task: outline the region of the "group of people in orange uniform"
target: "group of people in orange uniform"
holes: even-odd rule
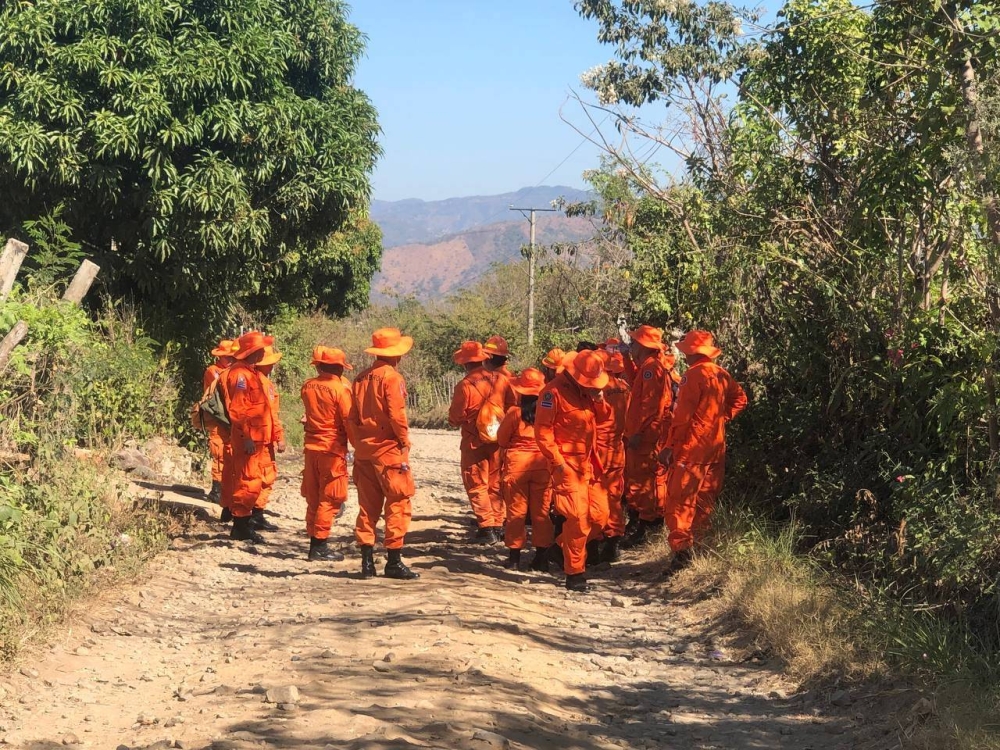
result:
[[[510,353],[505,340],[496,336],[484,343],[465,341],[452,357],[467,373],[455,389],[448,419],[461,430],[461,472],[481,539],[502,543],[509,549],[507,567],[518,568],[530,525],[534,554],[530,568],[545,572],[553,562],[564,568],[568,590],[587,590],[586,567],[619,560],[620,550],[643,545],[654,531],[665,526],[673,556],[668,573],[676,572],[689,562],[696,534],[705,530],[724,481],[726,424],[746,407],[744,390],[715,362],[721,354],[709,332],[691,331],[675,344],[687,362],[682,376],[660,329],[642,325],[630,333],[630,345],[613,338],[599,345],[582,342],[575,352],[549,351],[537,368],[529,367],[515,376],[506,368]],[[483,410],[503,413],[494,438]]]
[[[587,590],[586,567],[619,560],[620,550],[646,544],[652,532],[665,526],[673,556],[668,573],[687,565],[696,536],[706,529],[725,474],[726,426],[747,404],[743,390],[715,360],[721,355],[710,332],[691,331],[675,344],[687,363],[681,375],[661,330],[643,325],[630,333],[630,345],[613,338],[599,345],[581,343],[573,353],[553,348],[538,364],[515,375],[507,368],[511,354],[504,338],[464,342],[452,358],[467,372],[455,389],[448,419],[460,430],[461,475],[481,541],[506,545],[508,567],[518,568],[530,532],[534,556],[529,567],[542,572],[561,565],[569,591]],[[385,577],[408,580],[419,577],[401,559],[416,487],[411,469],[406,384],[397,366],[414,342],[395,328],[383,328],[372,335],[372,365],[350,381],[344,373],[353,369],[340,349],[316,346],[312,360],[318,374],[302,386],[305,457],[301,490],[306,502],[310,560],[342,560],[344,555],[327,545],[331,529],[348,496],[348,451],[354,446],[353,478],[360,506],[353,533],[361,552],[361,576],[376,577],[374,554],[377,521],[384,516]],[[268,375],[280,358],[272,338],[252,331],[211,351],[216,360],[205,372],[205,394],[219,390],[230,424],[206,421],[213,464],[211,497],[221,505],[233,539],[262,543],[261,531],[275,530],[264,514],[277,474],[275,455],[286,449],[279,411],[279,396]]]

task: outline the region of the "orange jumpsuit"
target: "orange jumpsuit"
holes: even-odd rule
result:
[[[225,371],[220,381],[231,422],[230,445],[232,456],[231,471],[227,472],[228,492],[225,488],[223,496],[235,518],[250,516],[263,489],[266,474],[272,459],[269,447],[274,441],[274,422],[272,409],[264,380],[252,365],[238,361]],[[245,440],[253,440],[255,452],[248,455],[245,449]]]
[[[523,422],[520,407],[514,406],[507,411],[498,433],[498,443],[503,451],[502,492],[506,505],[505,546],[510,549],[523,549],[526,543],[526,518],[530,515],[532,523],[532,543],[535,548],[548,548],[554,543],[554,529],[550,514],[552,499],[550,488],[550,474],[548,461],[538,446],[534,425]]]
[[[608,537],[619,537],[625,534],[625,519],[623,506],[621,501],[624,493],[626,456],[624,440],[625,423],[629,399],[630,388],[624,380],[610,373],[610,382],[603,392],[606,409],[597,425],[596,443],[598,456],[604,473],[595,485],[608,507],[608,519],[603,529],[603,534]],[[595,529],[591,538],[599,538]]]
[[[266,463],[263,487],[255,507],[262,510],[267,507],[278,475],[277,465],[275,457],[275,447],[284,441],[284,430],[280,418],[280,395],[268,376],[261,374],[261,379],[265,387],[265,391],[272,414],[273,432],[272,442],[268,446],[268,452],[269,462]]]
[[[227,440],[227,436],[219,424],[206,424],[210,455],[212,460],[211,479],[213,483],[222,483]],[[212,385],[226,369],[213,362],[205,371],[203,377],[203,393],[207,392]]]
[[[354,480],[358,492],[360,508],[355,530],[356,541],[362,546],[375,546],[377,520],[385,513],[385,547],[389,550],[402,548],[412,515],[411,499],[415,492],[413,476],[408,467],[410,444],[406,405],[406,386],[402,375],[389,363],[378,359],[373,365],[358,376],[353,385],[353,402],[348,423],[348,431],[353,437],[355,447]]]
[[[558,543],[563,550],[565,574],[571,575],[584,573],[586,565],[586,545],[591,531],[590,502],[590,486],[594,477],[596,458],[595,449],[596,429],[595,404],[566,373],[560,373],[541,392],[537,408],[535,431],[539,447],[549,463],[555,511],[566,518]]]
[[[707,529],[715,502],[723,486],[726,454],[725,425],[746,407],[747,399],[743,390],[727,372],[708,358],[702,356],[694,360],[682,379],[675,410],[665,444],[672,452],[667,485],[668,493],[665,514],[669,543],[675,553],[692,547],[695,533]]]
[[[348,496],[348,479],[347,464],[348,442],[347,423],[350,416],[352,400],[350,387],[345,385],[340,377],[321,372],[317,377],[308,380],[302,385],[301,396],[305,409],[304,468],[301,492],[307,503],[306,524],[310,538],[321,540],[328,539],[334,521]]]
[[[499,448],[497,444],[483,441],[479,435],[476,423],[480,410],[487,400],[502,404],[508,391],[512,393],[509,380],[498,372],[489,372],[482,366],[468,373],[456,386],[449,412],[449,422],[461,429],[460,464],[463,483],[479,528],[498,528],[503,526],[506,512],[500,489],[500,463]]]
[[[673,401],[672,374],[674,358],[663,353],[657,353],[647,358],[638,368],[633,384],[626,417],[624,436],[629,440],[638,436],[638,446],[627,448],[625,473],[630,505],[637,511],[642,521],[651,522],[663,517],[666,470],[658,463],[657,456],[662,447]]]

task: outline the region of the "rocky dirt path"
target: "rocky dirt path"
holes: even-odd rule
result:
[[[606,748],[896,748],[893,727],[850,696],[831,703],[829,694],[793,693],[773,664],[747,657],[735,635],[707,616],[708,606],[674,598],[657,582],[655,565],[627,562],[601,573],[586,596],[567,596],[558,577],[502,570],[503,550],[479,546],[470,539],[467,507],[459,482],[457,436],[443,432],[417,432],[413,460],[418,487],[408,560],[423,576],[416,583],[358,579],[354,548],[348,548],[355,500],[334,529],[349,558],[340,564],[310,564],[305,561],[304,504],[297,492],[297,461],[290,459],[272,505],[281,528],[266,549],[233,544],[214,526],[175,541],[136,586],[107,595],[61,629],[56,640],[1,681],[0,738],[9,746],[37,750],[77,744],[93,748],[341,748],[359,750],[418,748],[560,748],[579,750]]]

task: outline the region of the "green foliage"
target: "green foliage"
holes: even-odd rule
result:
[[[47,256],[36,268],[52,277],[71,256],[69,237],[102,265],[101,281],[116,298],[135,299],[157,331],[201,343],[206,333],[219,331],[240,305],[267,309],[284,299],[341,313],[362,305],[380,254],[379,232],[365,219],[370,192],[369,175],[379,152],[375,112],[366,96],[351,85],[355,64],[365,45],[361,33],[346,21],[346,7],[338,0],[306,0],[292,4],[271,0],[17,0],[0,6],[0,195],[0,231],[17,234],[22,226]]]

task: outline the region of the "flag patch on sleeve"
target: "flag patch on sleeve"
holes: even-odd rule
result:
[[[542,408],[552,408],[554,401],[554,396],[552,392],[547,392],[542,396],[541,403]]]
[[[236,389],[247,390],[248,386],[245,376],[239,375],[236,384]]]

